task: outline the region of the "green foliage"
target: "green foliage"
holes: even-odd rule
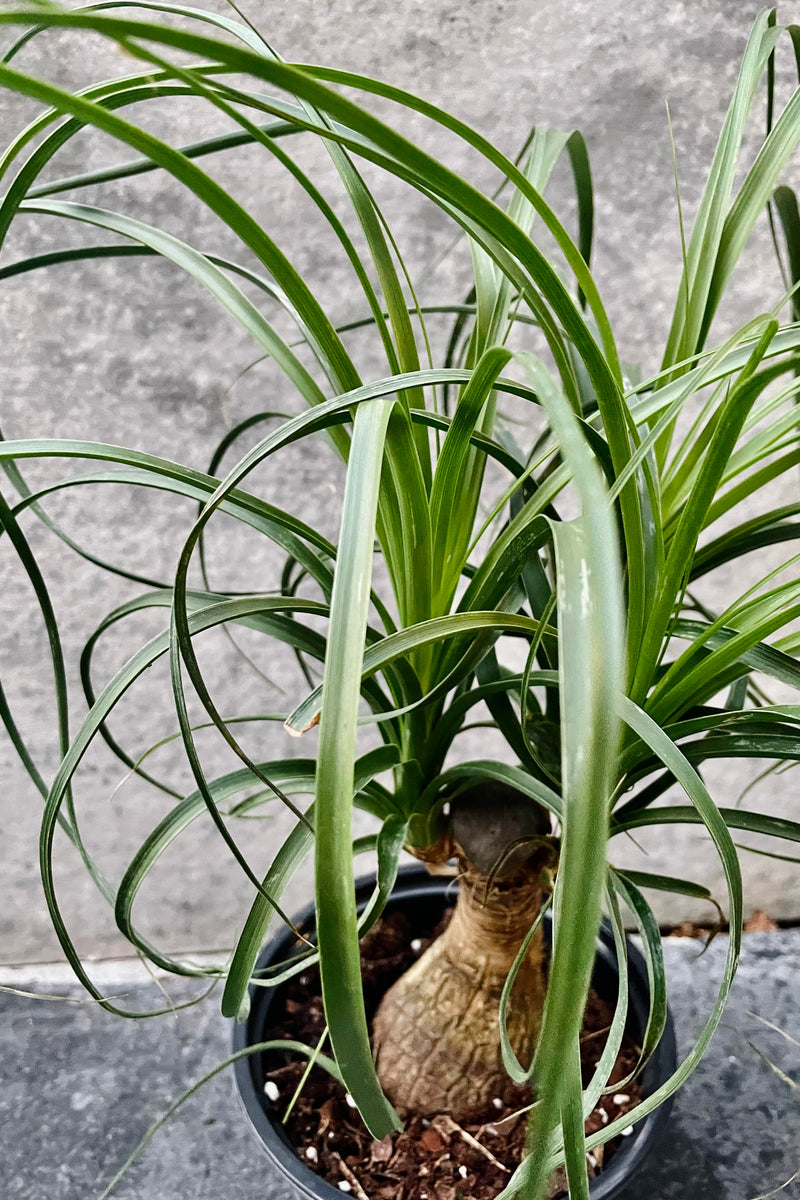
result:
[[[39,854],[47,904],[64,952],[92,996],[109,1008],[78,955],[55,888],[53,850],[57,826],[71,839],[126,938],[151,962],[174,972],[225,977],[223,1012],[243,1013],[257,953],[290,876],[314,853],[319,942],[255,983],[271,987],[318,957],[335,1064],[376,1138],[397,1124],[373,1071],[358,966],[358,934],[381,912],[404,844],[420,849],[437,841],[448,796],[482,778],[508,781],[556,815],[561,839],[549,989],[533,1074],[539,1093],[529,1133],[532,1150],[502,1195],[540,1196],[547,1172],[565,1161],[574,1196],[585,1195],[584,1152],[657,1106],[692,1073],[720,1019],[736,966],[743,891],[732,827],[798,842],[800,825],[765,814],[718,807],[697,771],[706,758],[745,755],[790,765],[800,759],[800,706],[765,703],[755,675],[766,675],[799,692],[800,582],[771,570],[720,613],[709,613],[694,595],[698,580],[744,556],[784,544],[790,565],[800,504],[752,511],[762,489],[798,470],[800,327],[779,321],[786,296],[714,347],[713,319],[756,218],[774,198],[793,287],[800,258],[796,199],[778,179],[800,140],[800,91],[772,121],[773,51],[782,31],[767,12],[754,25],[685,255],[668,341],[657,376],[631,387],[623,377],[611,327],[589,266],[594,209],[587,150],[580,136],[536,129],[516,163],[456,118],[405,92],[349,72],[288,65],[249,26],[194,9],[119,1],[66,11],[49,4],[3,9],[0,26],[17,40],[0,65],[0,86],[45,107],[0,156],[0,240],[22,213],[100,232],[107,242],[35,255],[0,267],[0,279],[96,257],[163,259],[203,288],[283,374],[299,403],[295,414],[254,413],[225,439],[209,475],[142,452],[81,439],[0,441],[8,487],[0,502],[0,526],[20,558],[48,634],[61,764],[48,784],[2,691],[0,714],[45,804]],[[706,897],[706,888],[686,880],[608,868],[607,840],[629,830],[674,823],[703,824],[723,864],[732,934],[724,977],[702,1033],[673,1077],[625,1118],[585,1140],[582,1119],[607,1083],[628,1008],[624,977],[607,1050],[588,1089],[581,1090],[577,1042],[604,898],[624,964],[621,904],[642,931],[651,982],[651,1015],[642,1056],[652,1051],[663,1029],[666,998],[657,926],[641,887]],[[118,702],[162,655],[168,654],[179,734],[195,781],[142,844],[117,888],[104,879],[79,831],[73,795],[77,769],[95,739],[104,738],[126,766],[170,793],[106,728]],[[202,816],[211,819],[253,888],[252,904],[228,967],[202,968],[174,959],[139,934],[131,914],[136,893],[167,847]],[[320,723],[317,759],[253,762],[235,734],[239,721],[276,718],[259,712],[225,720],[217,708],[194,648],[202,630],[239,626],[296,654],[306,681],[281,716],[294,733]],[[199,506],[169,584],[103,561],[67,537],[47,514],[47,497],[60,490],[111,484],[155,490]],[[352,270],[363,308],[340,330],[285,250],[201,161],[245,145],[302,190]],[[81,668],[89,706],[73,733],[57,614],[27,528],[37,520],[95,567],[122,575],[140,592],[104,620],[87,643]],[[365,179],[365,166],[412,188],[444,214],[470,247],[473,276],[466,300],[427,304]],[[202,250],[138,218],[56,195],[152,173],[165,171],[216,216],[256,267]],[[338,543],[249,490],[253,470],[289,447],[326,438],[347,466]],[[220,514],[248,526],[286,555],[281,592],[267,597],[190,585],[208,527]],[[24,45],[50,28],[100,34],[141,64],[141,72],[73,93],[23,72]],[[226,132],[189,146],[174,146],[140,126],[141,104],[191,95],[228,123]],[[91,665],[95,645],[137,612],[167,609],[169,623],[95,693]],[[499,175],[499,191],[487,195],[403,133],[408,115],[455,136]],[[266,803],[288,805],[297,821],[266,871],[252,867],[233,828]],[[135,156],[119,165],[48,182],[50,162],[87,126],[103,131]],[[376,817],[379,870],[373,903],[360,919],[354,907],[352,805]],[[453,745],[476,711],[505,736],[511,761],[458,762]],[[191,694],[242,766],[208,779],[189,713]],[[551,172],[566,151],[576,190],[578,227],[573,239],[542,196]],[[766,75],[771,123],[754,163],[741,173],[740,152],[752,102]],[[372,333],[385,368],[366,382],[347,347],[352,328]],[[26,460],[64,460],[80,470],[36,493],[24,482]],[[329,197],[305,165],[309,140],[334,168],[342,190]],[[247,450],[223,479],[214,474],[223,452],[250,437]],[[505,664],[512,638],[526,647],[524,672]],[[440,366],[431,350],[444,318],[451,330]],[[672,808],[655,803],[675,783],[689,803]],[[502,419],[509,398],[528,415],[513,426]],[[278,416],[279,426],[253,443],[258,424]],[[364,754],[362,725],[383,743]],[[547,254],[534,240],[539,226],[549,234]],[[509,1070],[522,1070],[504,1043]]]

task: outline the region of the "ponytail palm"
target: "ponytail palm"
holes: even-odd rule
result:
[[[781,321],[788,295],[717,344],[712,323],[737,259],[800,139],[800,91],[789,101],[739,184],[739,152],[750,108],[782,31],[768,12],[756,20],[686,252],[671,330],[658,374],[636,386],[626,379],[590,263],[593,211],[589,162],[581,136],[537,129],[515,163],[459,120],[407,92],[349,72],[287,64],[250,26],[192,8],[119,2],[66,11],[50,5],[4,9],[0,24],[14,42],[0,67],[0,86],[45,106],[1,157],[0,239],[27,213],[99,231],[102,242],[6,263],[1,278],[91,257],[141,255],[166,260],[214,297],[222,321],[235,321],[289,381],[299,410],[261,438],[259,412],[231,432],[207,474],[143,452],[84,439],[0,442],[7,483],[0,519],[27,572],[47,628],[57,691],[62,764],[48,784],[3,699],[5,725],[44,799],[39,856],[48,907],[65,953],[92,996],[113,1012],[78,956],[53,881],[55,828],[71,838],[126,938],[152,962],[175,973],[224,975],[223,1013],[243,1016],[251,982],[270,987],[319,960],[331,1047],[339,1071],[374,1137],[384,1137],[408,1111],[478,1113],[506,1078],[535,1094],[527,1157],[503,1194],[539,1196],[548,1172],[565,1161],[572,1196],[586,1195],[585,1152],[666,1099],[694,1069],[719,1021],[737,959],[743,890],[732,828],[800,841],[800,823],[717,804],[698,773],[706,758],[744,755],[792,764],[800,755],[800,704],[767,702],[762,677],[799,689],[797,571],[771,572],[716,613],[695,594],[704,576],[766,547],[785,546],[785,567],[796,564],[798,435],[799,326]],[[653,987],[642,1061],[658,1043],[665,1021],[665,984],[656,923],[642,887],[708,897],[701,883],[611,868],[608,839],[638,828],[679,822],[705,825],[724,869],[731,934],[726,971],[704,1029],[675,1075],[624,1118],[586,1139],[582,1122],[607,1084],[625,1028],[627,990],[623,981],[605,1053],[585,1090],[574,1064],[602,910],[611,918],[623,960],[622,907],[642,931]],[[151,582],[103,623],[85,650],[86,673],[96,640],[135,613],[163,607],[166,624],[90,700],[76,734],[68,736],[66,676],[55,610],[27,530],[33,518],[64,537],[46,513],[49,493],[103,482],[156,489],[198,504],[168,587]],[[85,752],[101,736],[141,775],[147,768],[111,739],[105,724],[125,694],[159,657],[168,656],[177,723],[194,782],[143,843],[117,887],[103,878],[78,829],[72,783]],[[131,919],[135,895],[168,846],[197,818],[211,819],[252,888],[252,903],[227,966],[203,969],[169,955],[142,936]],[[297,736],[319,726],[316,757],[255,761],[206,683],[194,643],[205,629],[244,627],[298,655],[307,683],[281,716]],[[384,907],[403,848],[432,865],[457,860],[464,883],[451,929],[386,1000],[376,1020],[376,1070],[361,990],[358,940]],[[346,328],[338,328],[284,246],[204,165],[204,157],[244,144],[301,193],[350,267],[360,302]],[[415,284],[368,182],[377,171],[433,203],[468,245],[473,278],[453,302],[431,304]],[[81,200],[82,188],[163,171],[221,221],[235,250],[218,255],[135,217]],[[257,494],[255,469],[279,470],[288,447],[331,443],[344,465],[343,509],[337,542]],[[133,73],[73,94],[21,67],[29,39],[60,29],[99,34],[128,53]],[[248,526],[279,549],[287,564],[275,594],[196,585],[206,531],[224,516]],[[256,958],[289,879],[313,854],[318,944],[254,981]],[[139,125],[141,101],[195,97],[230,128],[194,146],[175,146]],[[87,125],[127,147],[129,163],[53,181],[50,162]],[[430,135],[445,131],[493,168],[502,187],[489,195],[402,132],[413,115]],[[297,822],[268,865],[250,861],[236,823],[268,803],[288,806]],[[196,700],[240,764],[235,772],[209,778],[189,713]],[[559,156],[568,156],[577,195],[578,230],[573,238],[542,196]],[[507,754],[463,761],[458,737],[479,715],[506,738]],[[367,844],[378,852],[375,894],[364,915],[356,913],[352,860]],[[27,460],[63,459],[74,472],[36,493],[24,481]],[[776,205],[791,271],[798,260],[798,227],[784,187]],[[349,338],[354,326],[371,333],[381,368],[364,378]],[[307,143],[334,166],[340,192],[309,174]],[[540,925],[543,904],[553,909],[553,945],[545,990]],[[757,503],[766,484],[785,479],[788,499],[780,509]],[[375,818],[375,836],[353,840],[353,805]],[[216,472],[224,449],[249,446],[224,477]],[[676,782],[686,803],[658,803]],[[464,1076],[480,1044],[480,1072]]]

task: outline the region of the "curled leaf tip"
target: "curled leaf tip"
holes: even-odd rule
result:
[[[299,737],[314,727],[319,724],[321,714],[318,712],[304,725],[298,728],[289,723],[288,721],[284,723],[284,728],[292,737]]]

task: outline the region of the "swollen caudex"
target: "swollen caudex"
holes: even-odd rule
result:
[[[550,821],[536,804],[504,785],[492,784],[465,792],[453,802],[450,824],[451,848],[459,863],[460,889],[454,913],[445,931],[386,994],[373,1021],[376,1064],[382,1086],[401,1115],[449,1112],[457,1120],[475,1120],[490,1111],[494,1098],[518,1094],[503,1066],[499,1030],[500,995],[517,953],[541,907],[543,896],[542,866],[553,861],[552,842],[546,836]],[[545,987],[542,933],[535,935],[517,976],[505,1013],[510,1043],[523,1066],[530,1065],[540,1026]]]

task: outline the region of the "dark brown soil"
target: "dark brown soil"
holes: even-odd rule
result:
[[[524,1093],[497,1099],[483,1122],[459,1127],[446,1113],[429,1119],[411,1118],[401,1132],[375,1142],[338,1084],[322,1070],[313,1068],[284,1128],[301,1159],[331,1184],[361,1200],[491,1200],[502,1190],[521,1157],[526,1131],[526,1116],[514,1114],[530,1100]],[[440,927],[415,940],[404,913],[394,913],[378,923],[362,940],[362,967],[367,1013],[370,1020],[384,992],[429,944],[450,917],[448,911]],[[288,1038],[316,1045],[325,1027],[318,970],[311,969],[279,988],[270,1010],[271,1025],[263,1032],[264,1039]],[[581,1056],[585,1086],[601,1054],[614,1009],[592,991],[584,1020]],[[287,1061],[273,1054],[266,1063],[266,1095],[279,1095],[268,1103],[277,1120],[282,1119],[306,1068],[305,1062]],[[604,1096],[585,1124],[590,1134],[636,1105],[641,1096],[637,1084],[625,1084],[623,1092]],[[609,1083],[624,1079],[637,1063],[637,1049],[627,1036]],[[619,1137],[593,1151],[586,1165],[590,1176],[596,1174],[619,1143]],[[566,1195],[563,1176],[552,1180],[551,1198]]]

